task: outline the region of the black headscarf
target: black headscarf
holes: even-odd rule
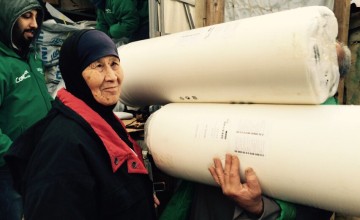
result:
[[[75,32],[64,41],[60,51],[59,66],[67,91],[83,101],[103,118],[118,134],[123,140],[129,144],[126,133],[121,125],[115,117],[116,117],[113,113],[113,109],[116,104],[109,106],[105,106],[96,101],[87,84],[82,75],[83,70],[93,62],[101,58],[109,55],[119,57],[116,46],[112,40],[104,33],[98,30],[92,29],[88,29]]]
[[[106,109],[112,110],[115,106],[104,106],[96,101],[82,75],[83,70],[93,62],[105,56],[111,55],[119,58],[116,46],[110,38],[104,33],[100,31],[92,29],[87,29],[75,32],[65,40],[60,50],[59,67],[66,86],[66,89],[75,96],[83,101],[96,111],[106,111]]]

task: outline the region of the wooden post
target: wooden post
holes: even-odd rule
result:
[[[195,27],[198,28],[206,26],[206,0],[195,0]]]
[[[195,23],[195,27],[197,28],[211,25],[216,24],[223,23],[224,21],[224,14],[225,0],[196,0],[195,5],[195,16],[196,14]]]
[[[350,12],[351,0],[335,0],[334,5],[334,13],[338,21],[338,40],[346,44],[348,43],[349,21],[350,19]],[[344,102],[344,88],[345,86],[344,79],[341,79],[338,88],[338,103],[341,104],[347,104],[345,103]]]
[[[224,21],[224,13],[225,1],[223,0],[206,0],[206,26],[216,24],[223,23]]]

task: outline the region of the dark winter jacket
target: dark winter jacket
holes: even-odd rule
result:
[[[58,97],[55,101],[52,109],[47,116],[32,127],[15,141],[5,158],[14,177],[16,187],[22,195],[24,200],[24,212],[26,220],[64,220],[118,220],[122,219],[145,220],[155,219],[152,185],[141,157],[141,150],[136,143],[128,136],[129,140],[133,143],[133,149],[127,145],[101,117],[83,102],[63,89],[59,91]]]
[[[11,40],[11,35],[14,24],[19,16],[30,10],[35,9],[39,10],[38,15],[38,24],[41,25],[42,21],[42,13],[40,3],[36,0],[15,0],[10,2],[7,0],[0,0],[0,4],[2,7],[2,11],[0,14],[0,102],[0,167],[4,165],[3,155],[11,145],[13,140],[19,136],[23,131],[40,119],[43,118],[51,107],[51,98],[47,91],[45,83],[41,57],[36,55],[32,47],[29,52],[20,56],[16,53]]]
[[[139,29],[141,29],[146,26],[148,31],[148,25],[149,27],[148,0],[106,0],[105,7],[104,9],[98,8],[97,13],[97,22],[96,29],[100,30],[104,32],[109,36],[114,39],[120,39],[125,37],[131,40]]]

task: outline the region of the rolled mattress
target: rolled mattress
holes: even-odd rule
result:
[[[337,89],[339,77],[335,45],[338,27],[336,18],[331,10],[323,6],[310,6],[224,23],[131,43],[118,48],[125,77],[122,91],[121,100],[125,105],[134,106],[161,105],[173,102],[247,103],[319,104],[335,93]]]
[[[240,160],[240,175],[244,178],[244,170],[248,167],[252,167],[257,174],[264,194],[283,200],[356,216],[360,216],[360,178],[359,174],[360,162],[360,138],[358,134],[360,130],[360,106],[287,105],[235,104],[170,103],[161,108],[151,115],[145,126],[145,140],[157,167],[171,176],[216,186],[207,168],[212,165],[214,157],[220,157],[224,163],[225,153],[231,153],[237,155]]]

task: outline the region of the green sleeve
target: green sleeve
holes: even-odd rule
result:
[[[193,195],[193,184],[190,182],[183,180],[177,190],[171,198],[161,215],[159,219],[160,220],[186,220],[188,217],[189,212],[191,208],[191,204]]]
[[[12,141],[7,135],[2,132],[1,127],[0,130],[0,167],[4,165],[5,163],[4,159],[3,158],[4,154],[7,152],[12,143]]]
[[[296,218],[296,208],[294,204],[280,200],[275,200],[278,205],[279,205],[281,209],[281,213],[277,220],[292,220]]]
[[[335,97],[331,97],[329,98],[323,103],[320,105],[338,105],[338,103]]]
[[[139,15],[136,6],[136,1],[130,0],[123,0],[115,3],[112,7],[114,15],[115,15],[118,22],[111,25],[109,31],[111,37],[117,39],[119,39],[125,37],[129,38],[138,28],[139,24]]]
[[[3,156],[7,151],[12,143],[12,141],[8,135],[4,134],[2,129],[0,126],[0,167],[4,165],[5,163]],[[7,81],[3,74],[1,72],[0,74],[0,114],[4,117],[2,109],[3,103],[3,101],[5,98],[4,94],[6,93],[5,88],[9,86],[8,84],[7,86]]]
[[[104,11],[103,11],[99,9],[97,11],[96,25],[96,29],[97,29],[105,33],[109,36],[112,37],[109,34],[109,26],[105,20],[104,16]]]

